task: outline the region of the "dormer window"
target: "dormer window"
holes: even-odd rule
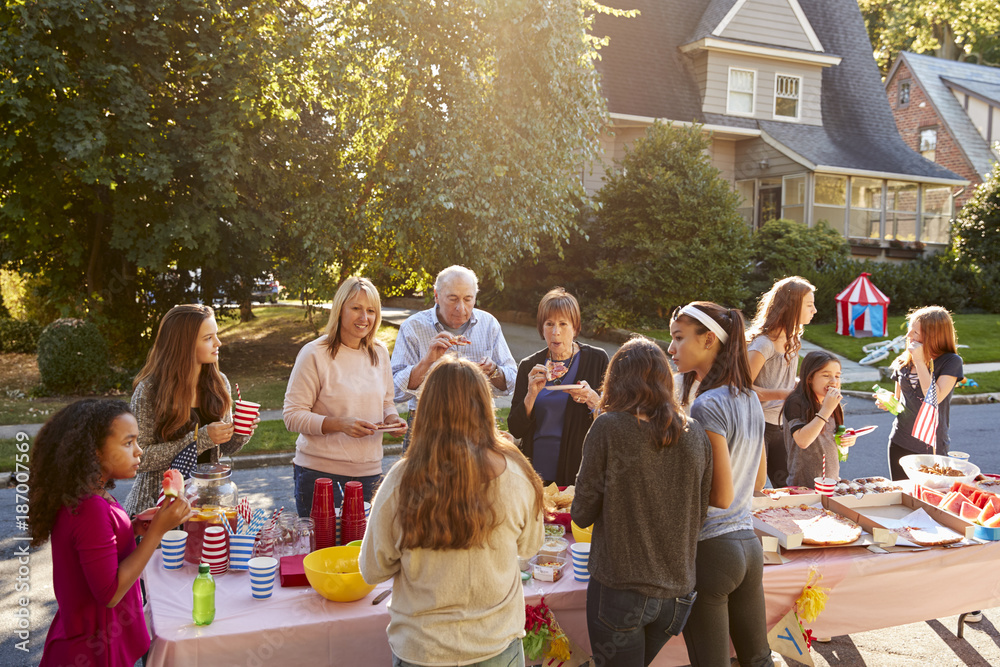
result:
[[[729,68],[729,80],[727,109],[728,113],[740,115],[752,115],[754,111],[755,95],[755,71],[742,69]]]
[[[777,74],[775,80],[774,117],[792,120],[799,120],[799,105],[801,85],[801,77]]]

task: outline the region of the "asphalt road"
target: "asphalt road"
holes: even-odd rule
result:
[[[1000,665],[1000,634],[992,622],[1000,623],[1000,608],[986,610],[984,622],[967,627],[964,641],[954,638],[957,616],[836,638],[829,644],[815,644],[813,655],[817,665],[838,665],[884,667],[963,665]],[[46,632],[56,608],[51,581],[51,555],[48,545],[29,551],[27,569],[19,581],[18,549],[27,543],[21,540],[25,533],[18,527],[17,488],[0,489],[0,581],[4,582],[0,600],[0,667],[19,667],[38,664]],[[987,472],[1000,472],[1000,448],[996,448],[997,426],[1000,421],[1000,404],[953,406],[951,426],[952,448],[970,452],[971,460]],[[847,402],[847,422],[849,426],[879,425],[877,432],[859,440],[841,469],[844,478],[887,474],[885,451],[891,418],[866,400],[849,398]],[[294,510],[293,484],[289,466],[234,471],[234,477],[242,495],[248,496],[252,506],[270,509],[282,506]],[[914,595],[944,595],[947,591],[940,582],[914,582]],[[122,501],[127,494],[132,482],[124,480],[113,493]],[[14,644],[26,640],[16,635],[18,631],[27,631],[27,652],[19,651]],[[386,457],[383,468],[387,470],[396,457]],[[29,590],[15,591],[17,583],[28,584]],[[18,615],[21,609],[27,609],[27,618]],[[27,605],[22,607],[20,598],[26,598]],[[27,628],[18,627],[22,620]]]

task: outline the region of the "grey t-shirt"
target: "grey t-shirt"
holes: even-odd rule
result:
[[[784,389],[789,391],[794,389],[797,366],[797,355],[791,355],[791,359],[785,360],[784,350],[776,350],[774,342],[765,334],[760,334],[748,344],[748,352],[755,351],[764,356],[765,362],[753,384],[766,389]],[[784,400],[768,400],[761,403],[767,423],[776,425],[780,423],[780,416]]]
[[[704,540],[740,530],[753,528],[751,513],[752,497],[757,473],[761,460],[764,443],[764,418],[759,399],[754,392],[743,392],[733,395],[729,386],[723,386],[706,391],[697,397],[692,406],[691,415],[709,432],[716,433],[726,438],[730,454],[734,486],[734,500],[728,509],[710,507],[698,540]]]
[[[817,436],[805,449],[798,446],[794,440],[793,434],[811,420],[806,418],[806,406],[802,405],[802,400],[796,400],[797,395],[793,395],[785,406],[783,427],[789,474],[787,481],[787,485],[813,488],[815,478],[823,475],[823,456],[826,455],[826,477],[839,478],[839,463],[836,450],[835,437],[836,424],[832,417]]]

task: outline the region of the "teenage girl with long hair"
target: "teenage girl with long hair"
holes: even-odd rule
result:
[[[699,534],[710,504],[723,507],[731,501],[733,489],[728,450],[724,444],[715,453],[702,427],[683,413],[674,398],[671,370],[664,352],[649,339],[632,338],[611,357],[600,405],[601,413],[587,434],[571,512],[578,526],[594,525],[589,567],[591,578],[587,591],[587,622],[591,645],[601,665],[649,665],[665,642],[682,631],[695,598],[695,555]],[[718,473],[719,484],[714,481],[713,470]]]
[[[814,286],[801,277],[793,276],[779,280],[760,299],[756,315],[747,333],[750,374],[754,389],[761,401],[765,417],[765,441],[767,453],[767,475],[775,488],[784,487],[787,481],[788,471],[784,437],[781,425],[781,412],[785,399],[795,387],[797,364],[803,327],[810,322],[817,311],[815,305]]]
[[[895,382],[895,394],[905,408],[895,419],[889,436],[888,459],[891,478],[895,480],[906,479],[906,475],[899,463],[900,457],[911,454],[947,454],[949,447],[949,429],[950,403],[955,385],[963,376],[963,360],[957,353],[957,337],[952,319],[947,310],[938,306],[929,306],[912,311],[908,316],[907,349],[891,364],[892,378]],[[932,383],[937,387],[938,421],[934,447],[914,437],[912,433],[918,412]]]
[[[517,557],[528,558],[536,553],[543,543],[542,483],[526,457],[497,430],[488,380],[476,363],[448,355],[439,360],[427,375],[414,419],[409,448],[387,475],[375,497],[369,525],[361,548],[361,573],[369,584],[394,579],[387,634],[396,665],[427,664],[524,664],[521,640],[524,635],[525,609]]]
[[[53,415],[36,436],[31,456],[28,518],[32,547],[39,547],[51,538],[53,586],[58,607],[48,631],[40,665],[132,665],[149,649],[150,642],[144,619],[138,579],[164,534],[187,518],[190,506],[183,497],[166,501],[149,522],[130,522],[129,517],[109,492],[115,480],[135,477],[142,451],[138,444],[138,426],[126,403],[109,399],[85,399],[71,404]],[[137,547],[135,537],[139,534],[144,537]]]
[[[383,432],[377,429],[379,422],[396,426],[392,433],[402,435],[407,425],[398,415],[393,398],[393,384],[388,348],[375,337],[382,321],[379,292],[367,277],[350,277],[341,284],[332,301],[330,316],[324,335],[304,346],[297,356],[284,397],[283,418],[287,429],[298,434],[293,465],[296,507],[299,516],[308,517],[312,507],[315,480],[324,477],[339,483],[334,486],[335,503],[341,505],[341,488],[349,481],[361,481],[365,500],[370,500],[382,476]]]
[[[163,472],[170,468],[178,468],[187,476],[191,469],[181,461],[196,458],[198,463],[218,462],[220,454],[233,455],[245,445],[251,436],[235,435],[231,415],[230,383],[218,366],[220,342],[213,310],[206,305],[188,304],[172,307],[161,320],[156,338],[143,367],[135,379],[131,407],[139,425],[139,444],[145,453],[133,486],[124,504],[125,510],[134,515],[154,505],[158,496]]]
[[[798,384],[786,400],[783,410],[783,428],[789,465],[788,485],[813,488],[815,477],[824,476],[839,479],[839,463],[835,438],[836,428],[844,424],[841,389],[841,363],[834,354],[818,350],[808,353],[802,362]],[[853,446],[856,438],[843,435],[840,444],[845,447]]]
[[[763,487],[766,476],[763,409],[752,385],[742,314],[736,309],[726,309],[714,303],[697,301],[675,311],[670,324],[671,340],[669,351],[683,379],[682,401],[688,402],[696,381],[698,385],[690,413],[704,429],[714,449],[727,447],[732,469],[734,494],[732,503],[725,509],[710,507],[699,537],[696,559],[696,600],[683,635],[693,667],[729,667],[731,638],[741,665],[748,667],[764,667],[772,665],[765,621],[762,547],[754,532],[750,513],[753,493]]]

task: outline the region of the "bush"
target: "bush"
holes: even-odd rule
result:
[[[1000,163],[997,163],[984,183],[978,187],[973,197],[965,204],[952,224],[952,252],[956,263],[970,269],[972,277],[972,298],[978,306],[990,312],[1000,312],[1000,286],[996,285],[1000,273]]]
[[[609,323],[656,324],[667,320],[673,307],[698,299],[711,300],[730,307],[740,307],[749,294],[745,282],[750,266],[749,229],[738,210],[739,198],[711,163],[706,151],[709,141],[698,126],[687,128],[656,123],[628,150],[619,170],[610,170],[597,198],[601,205],[596,224],[601,254],[593,274],[602,284],[604,302],[613,306],[610,312],[596,314]]]
[[[43,384],[47,390],[62,393],[82,393],[103,388],[110,372],[108,348],[95,324],[77,319],[65,318],[54,321],[43,330],[38,341],[38,364]]]
[[[0,317],[0,352],[7,353],[34,353],[37,348],[38,341],[42,328],[34,322],[17,320],[6,317]]]
[[[844,237],[823,221],[811,228],[794,220],[780,219],[767,222],[753,235],[751,248],[755,266],[750,279],[750,289],[755,294],[761,294],[769,290],[775,281],[783,278],[821,269],[829,263],[850,259],[849,245]]]

